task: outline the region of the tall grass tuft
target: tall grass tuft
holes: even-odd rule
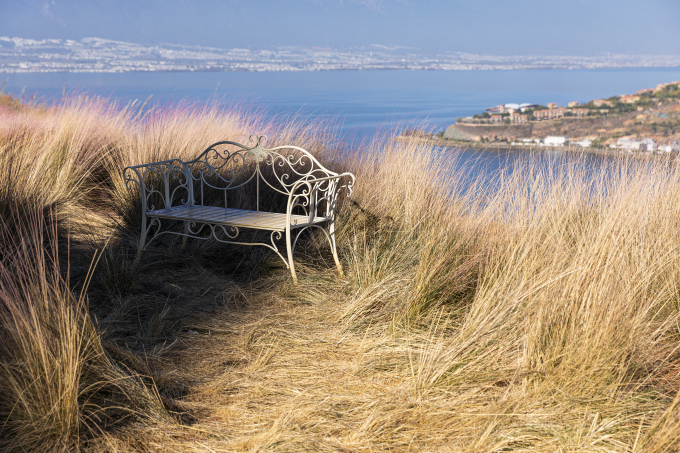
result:
[[[48,258],[43,248],[42,225],[37,222],[24,240],[14,243],[5,227],[3,233],[3,261],[0,265],[0,327],[1,331],[0,340],[0,411],[3,427],[3,442],[10,450],[23,451],[45,450],[53,446],[58,450],[67,450],[78,444],[81,426],[81,410],[79,398],[82,391],[81,378],[83,362],[90,359],[92,343],[97,338],[91,324],[87,323],[82,299],[74,298],[60,275],[50,263],[55,257]],[[6,244],[14,244],[11,248]]]
[[[101,345],[100,337],[88,313],[87,280],[79,297],[73,294],[60,270],[55,225],[44,225],[44,219],[38,214],[29,215],[29,219],[13,217],[5,218],[2,227],[2,261],[0,265],[0,417],[3,433],[0,444],[11,451],[69,451],[78,448],[83,439],[100,432],[112,414],[133,413],[142,409],[145,417],[161,419],[165,414],[163,406],[138,378],[128,374],[109,359]],[[7,227],[8,219],[16,222],[12,229]]]

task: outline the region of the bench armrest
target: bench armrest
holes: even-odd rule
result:
[[[318,204],[325,199],[327,203],[326,213],[328,217],[334,219],[338,192],[345,186],[349,191],[348,196],[350,196],[356,179],[352,173],[346,172],[341,174],[327,177],[299,180],[292,185],[289,194],[286,211],[287,219],[287,225],[290,225],[291,221],[292,210],[297,206],[305,208],[308,212],[308,222],[312,223],[315,217]],[[342,178],[349,179],[346,184],[340,185],[339,183]],[[320,191],[324,194],[320,199],[318,196]],[[303,190],[299,193],[296,193],[302,186]]]
[[[129,190],[135,187],[140,191],[143,213],[159,209],[172,207],[172,201],[179,190],[183,204],[193,204],[194,197],[191,171],[184,161],[177,159],[172,159],[126,167],[123,171],[124,182]],[[153,199],[159,202],[159,206],[155,205]],[[173,183],[177,185],[170,190]],[[182,192],[186,193],[185,199]]]

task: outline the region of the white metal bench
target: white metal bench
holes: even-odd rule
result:
[[[175,234],[183,236],[182,249],[188,238],[211,239],[224,243],[265,246],[274,251],[284,262],[291,273],[293,280],[297,282],[293,259],[293,251],[301,233],[310,228],[321,229],[328,240],[339,273],[343,275],[337,253],[335,237],[335,218],[338,199],[342,189],[346,188],[349,197],[356,179],[352,173],[338,174],[323,167],[308,151],[296,146],[280,146],[269,149],[262,147],[265,136],[251,136],[254,146],[250,147],[229,141],[220,141],[210,146],[195,159],[188,161],[174,159],[127,167],[122,171],[127,187],[139,190],[142,207],[141,235],[135,262],[137,266],[143,252],[152,240],[163,234]],[[267,192],[270,205],[276,196],[286,199],[285,212],[261,211],[261,192]],[[240,241],[241,229],[270,231],[270,243]],[[248,200],[242,200],[254,190],[254,210],[235,207],[247,204]],[[276,244],[285,233],[287,259],[280,253]],[[165,229],[160,220],[180,222],[184,227]]]

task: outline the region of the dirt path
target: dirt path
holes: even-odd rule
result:
[[[347,298],[338,286],[333,300],[320,293],[306,295],[317,302],[300,302],[306,297],[284,282],[280,290],[247,294],[235,289],[209,294],[191,304],[210,308],[192,321],[174,325],[181,331],[169,346],[156,347],[158,354],[151,359],[155,382],[163,395],[173,395],[169,404],[185,424],[128,428],[130,445],[135,449],[169,451],[338,451],[418,450],[443,446],[442,430],[432,429],[447,422],[449,410],[441,407],[436,398],[430,402],[419,394],[414,383],[412,361],[407,345],[382,331],[373,328],[347,329],[340,321]],[[167,319],[172,319],[172,310],[182,310],[180,305],[173,305],[167,312]],[[117,440],[110,439],[110,447],[123,448]],[[215,297],[222,297],[221,306],[215,306]]]

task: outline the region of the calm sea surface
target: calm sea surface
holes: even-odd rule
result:
[[[176,103],[181,101],[202,103],[214,99],[227,103],[237,103],[283,121],[292,116],[329,119],[338,125],[338,139],[355,144],[380,132],[396,132],[415,125],[438,131],[453,123],[457,117],[469,116],[500,103],[539,103],[556,102],[563,105],[572,100],[580,102],[622,94],[680,79],[680,68],[651,69],[479,71],[345,71],[313,72],[200,72],[96,74],[86,73],[0,74],[0,80],[6,83],[5,91],[28,96],[35,95],[48,101],[60,99],[63,92],[94,94],[117,100],[123,104],[135,99],[142,102],[151,95],[150,105]],[[466,151],[461,156],[460,163],[474,159],[476,169],[472,173],[493,171],[513,160],[513,153],[481,152]]]

